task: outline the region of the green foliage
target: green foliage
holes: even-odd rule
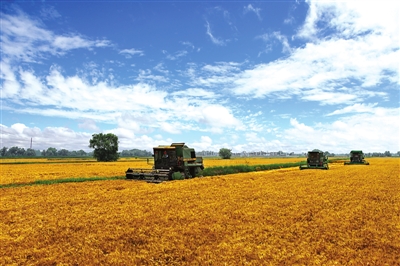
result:
[[[240,165],[226,166],[208,167],[203,170],[200,175],[207,176],[224,175],[228,174],[243,173],[257,171],[263,171],[277,169],[293,167],[299,166],[305,162],[296,162],[294,163],[284,163],[278,164],[256,165]]]
[[[87,177],[67,178],[63,179],[47,180],[37,180],[33,182],[27,183],[18,183],[6,184],[0,185],[0,189],[6,188],[23,187],[27,186],[44,185],[49,185],[65,183],[76,183],[85,182],[98,181],[111,180],[124,179],[127,177],[123,176],[114,176],[112,177]]]
[[[35,157],[36,155],[36,153],[34,149],[28,148],[26,151],[25,155],[29,157]]]
[[[123,150],[121,153],[121,157],[151,157],[153,153],[145,150],[134,149],[130,149],[132,150]]]
[[[45,153],[45,156],[56,156],[57,154],[57,149],[53,147],[49,147],[46,151],[42,151]]]
[[[109,161],[117,161],[119,157],[118,150],[118,137],[115,135],[111,133],[106,134],[100,133],[98,134],[93,134],[89,145],[90,148],[94,148],[94,152],[93,155],[97,160],[98,161],[108,162]]]
[[[222,148],[219,151],[219,156],[223,159],[230,159],[232,155],[231,150],[232,149]]]

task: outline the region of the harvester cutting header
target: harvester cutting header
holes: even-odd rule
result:
[[[185,143],[173,143],[170,145],[161,145],[153,148],[154,152],[154,165],[152,169],[139,169],[129,168],[126,172],[126,178],[131,179],[146,180],[147,182],[158,183],[163,181],[184,179],[196,177],[204,167],[202,157],[196,157],[195,150],[185,145]]]

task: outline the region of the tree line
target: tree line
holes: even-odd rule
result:
[[[57,149],[53,147],[49,147],[48,149],[43,149],[42,151],[29,148],[25,150],[25,148],[21,148],[17,146],[13,146],[15,147],[6,148],[8,147],[3,147],[0,151],[0,156],[3,157],[34,157],[36,156],[41,157],[39,156],[46,157],[78,157],[93,156],[93,152],[85,152],[84,150],[72,151],[71,151],[64,149],[57,150]]]
[[[0,151],[0,157],[93,157],[93,152],[87,152],[83,150],[77,150],[70,151],[66,149],[61,149],[59,150],[53,147],[50,147],[46,149],[40,150],[28,148],[28,149],[23,148],[16,146],[8,148],[4,146]],[[146,150],[134,149],[129,150],[124,150],[119,153],[120,157],[152,157],[152,152]]]

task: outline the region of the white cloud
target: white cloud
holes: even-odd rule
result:
[[[349,106],[347,106],[343,108],[327,114],[327,116],[338,115],[350,113],[374,113],[377,108],[373,108],[377,105],[377,103],[371,104],[360,104],[359,103]]]
[[[282,45],[282,52],[285,53],[291,53],[292,51],[292,49],[289,43],[287,36],[283,35],[281,32],[277,31],[267,34],[263,34],[255,37],[257,38],[255,39],[261,39],[265,42],[267,43],[266,53],[267,52],[272,50],[272,45],[275,41],[274,42],[275,39],[279,41]]]
[[[106,40],[90,40],[82,36],[74,34],[64,35],[57,35],[50,31],[44,28],[40,21],[31,19],[31,18],[21,12],[19,12],[17,16],[1,13],[0,23],[2,26],[1,36],[2,54],[3,56],[12,60],[19,60],[27,62],[35,62],[39,59],[48,55],[62,55],[68,50],[81,48],[90,49],[93,47],[101,47],[110,46],[110,42]]]
[[[163,54],[165,54],[167,59],[170,60],[176,60],[187,55],[189,53],[186,50],[182,50],[178,51],[173,54],[168,53],[166,50],[163,50]]]
[[[169,79],[165,76],[160,75],[156,75],[152,74],[151,70],[147,69],[148,70],[139,70],[139,73],[137,77],[136,78],[137,81],[144,82],[148,81],[161,82],[169,82]]]
[[[292,127],[283,131],[283,140],[295,147],[295,152],[305,152],[314,148],[318,148],[325,151],[327,150],[331,152],[338,153],[348,152],[353,149],[361,149],[366,152],[383,152],[388,150],[392,152],[397,152],[400,148],[400,140],[399,142],[400,131],[399,116],[400,108],[374,108],[372,113],[358,113],[340,118],[330,123],[326,122],[313,125],[306,125],[297,121],[297,119],[291,119],[291,123]]]
[[[40,15],[45,19],[55,19],[61,17],[61,16],[57,10],[52,6],[45,6],[41,8]]]
[[[205,98],[214,99],[218,97],[213,91],[206,90],[199,88],[189,88],[185,90],[174,91],[176,92],[171,93],[171,95],[176,96],[192,97],[201,98]]]
[[[326,27],[337,31],[334,35],[347,38],[365,34],[376,34],[389,35],[398,38],[399,23],[398,19],[400,10],[400,5],[398,1],[383,1],[379,2],[373,1],[358,1],[354,0],[346,1],[315,1],[309,0],[309,10],[304,24],[298,32],[298,36],[306,38],[317,38],[321,33],[321,22]]]
[[[222,46],[226,45],[225,41],[221,40],[221,39],[216,37],[212,34],[211,27],[208,21],[206,21],[206,33],[210,38],[210,39],[213,43],[217,45]]]
[[[248,5],[244,7],[244,13],[252,12],[256,14],[257,18],[260,20],[262,20],[262,18],[260,14],[261,8],[255,8],[251,5],[253,4],[248,4]]]
[[[195,149],[197,151],[216,151],[216,147],[213,144],[213,143],[212,139],[208,136],[201,136],[199,141],[197,141],[190,143],[190,147]]]
[[[228,75],[232,73],[233,72],[238,72],[240,69],[240,65],[239,63],[231,62],[218,62],[214,65],[210,65],[208,64],[202,67],[202,70],[208,72],[220,75]]]
[[[89,140],[92,134],[80,132],[75,132],[70,129],[62,127],[47,127],[42,130],[36,127],[30,128],[23,124],[18,123],[12,125],[9,127],[0,124],[2,135],[2,147],[6,147],[9,148],[15,146],[26,148],[30,146],[31,137],[33,145],[32,148],[42,150],[51,147],[55,147],[58,149],[79,150],[81,149],[88,150]]]
[[[345,103],[350,103],[359,100],[356,95],[350,93],[330,92],[324,91],[321,89],[316,89],[312,90],[306,91],[303,92],[303,96],[301,96],[301,99],[309,101],[317,101],[324,105],[327,104],[331,105],[335,105]]]
[[[278,32],[260,37],[269,42],[272,37],[281,41],[285,51],[290,53],[287,57],[265,64],[260,64],[253,68],[244,71],[229,79],[222,79],[235,95],[261,98],[268,96],[286,99],[297,96],[304,100],[319,101],[323,104],[353,103],[374,96],[387,97],[386,92],[376,92],[376,87],[385,82],[400,84],[399,64],[400,60],[398,19],[399,15],[399,4],[394,1],[385,2],[377,7],[377,3],[369,1],[361,3],[356,1],[334,2],[310,1],[310,7],[304,27],[299,31],[298,36],[307,37],[310,41],[305,46],[296,48],[291,47],[287,38]],[[321,35],[317,30],[322,30],[319,22],[323,22],[335,32],[327,37]],[[202,79],[202,84],[212,84],[215,80],[214,76],[207,79]],[[370,14],[374,7],[378,9],[377,16]]]
[[[230,110],[222,106],[216,105],[208,105],[210,106],[205,106],[201,111],[201,115],[200,122],[205,124],[211,126],[213,131],[218,132],[222,132],[222,129],[226,127],[236,127],[240,126],[240,122],[233,115],[230,111]]]
[[[132,49],[124,49],[119,52],[119,54],[121,54],[128,58],[132,58],[130,57],[136,55],[143,56],[144,56],[144,52],[142,50],[138,50],[134,48],[130,48]]]
[[[97,126],[95,121],[91,119],[80,119],[81,123],[78,124],[79,129],[80,128],[89,130],[94,132],[99,131],[100,131],[100,128]]]
[[[268,64],[261,64],[252,69],[247,70],[237,75],[233,83],[232,90],[236,95],[250,95],[254,97],[263,97],[272,94],[276,97],[278,92],[287,96],[300,95],[307,100],[316,88],[320,92],[330,93],[334,90],[342,90],[340,93],[345,101],[354,99],[354,93],[361,98],[371,96],[367,93],[361,92],[350,92],[358,89],[352,88],[345,92],[346,87],[356,87],[348,80],[353,80],[360,83],[358,90],[367,90],[372,89],[384,81],[399,82],[398,62],[400,61],[400,51],[389,42],[380,42],[383,46],[375,45],[379,36],[364,36],[354,40],[333,40],[321,41],[315,44],[309,43],[303,48],[296,48],[288,58],[275,61]],[[320,98],[325,101],[324,97]]]

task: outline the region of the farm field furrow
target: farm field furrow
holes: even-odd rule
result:
[[[166,182],[158,185],[137,181],[113,180],[0,189],[0,242],[0,265],[329,265],[400,265],[400,179],[400,159],[369,158],[370,166],[332,164],[329,170],[300,170],[294,168]]]

